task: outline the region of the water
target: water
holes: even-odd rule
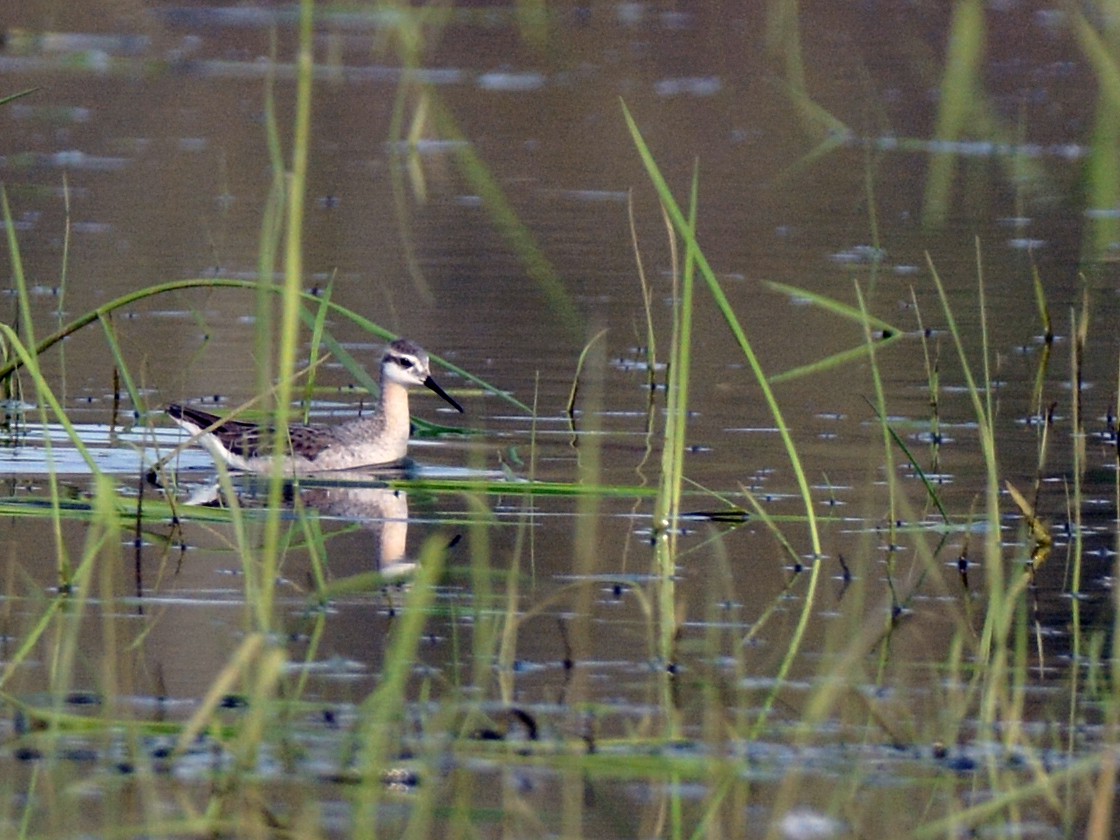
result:
[[[988,10],[986,133],[950,142],[934,139],[946,11],[895,3],[801,11],[800,43],[812,101],[840,122],[828,128],[791,93],[791,49],[766,51],[767,9],[681,11],[628,3],[550,11],[545,28],[519,27],[512,11],[458,9],[429,29],[416,76],[401,71],[396,13],[324,10],[318,25],[305,263],[308,287],[331,288],[332,298],[537,409],[536,419],[435,364],[436,376],[468,410],[461,419],[418,397],[415,414],[473,434],[416,442],[411,452],[432,487],[307,487],[293,503],[319,511],[320,537],[295,525],[276,593],[289,673],[307,704],[289,723],[299,762],[269,741],[260,765],[267,800],[317,801],[325,835],[350,832],[340,752],[380,674],[420,547],[432,535],[453,545],[414,669],[404,776],[385,806],[387,826],[433,804],[467,812],[480,833],[660,836],[666,803],[679,801],[690,825],[709,812],[729,836],[841,836],[848,825],[871,837],[913,830],[912,792],[930,796],[929,820],[964,807],[978,766],[1027,785],[1034,760],[1060,771],[1109,739],[1087,690],[1080,752],[1032,729],[1031,750],[989,742],[953,654],[963,629],[983,626],[982,463],[975,415],[926,256],[943,278],[973,375],[983,379],[977,248],[982,265],[1001,474],[1033,500],[1042,408],[1057,403],[1037,507],[1057,540],[1038,576],[1025,718],[1039,730],[1068,716],[1070,662],[1092,660],[1070,625],[1071,335],[1088,296],[1089,340],[1083,361],[1087,477],[1079,621],[1085,639],[1106,639],[1116,541],[1114,417],[1118,310],[1109,214],[1077,190],[1091,155],[1094,78],[1064,16],[1004,6]],[[285,153],[292,119],[292,13],[283,7],[84,4],[63,10],[28,2],[12,12],[0,61],[0,94],[38,90],[0,108],[0,167],[27,276],[37,336],[138,287],[192,277],[255,278],[271,175],[263,121],[269,74]],[[259,393],[252,292],[178,291],[117,310],[111,321],[144,405],[132,406],[99,327],[88,326],[42,356],[46,375],[101,470],[115,478],[125,512],[120,566],[98,584],[67,686],[119,698],[113,714],[144,720],[188,720],[251,626],[236,533],[199,507],[134,527],[126,512],[163,502],[146,471],[181,440],[157,410],[172,400],[229,410]],[[800,654],[778,679],[805,598],[812,545],[800,521],[782,521],[789,551],[757,517],[723,522],[706,514],[746,506],[747,487],[777,516],[802,516],[794,474],[754,377],[709,294],[698,289],[686,471],[690,483],[673,599],[680,630],[675,663],[660,659],[651,519],[664,400],[647,389],[647,327],[629,220],[631,200],[661,366],[666,362],[672,302],[670,254],[655,195],[622,120],[622,97],[681,202],[699,171],[698,238],[767,373],[774,376],[864,344],[861,325],[767,284],[774,280],[858,308],[855,286],[898,339],[876,352],[891,422],[956,519],[944,546],[906,534],[940,527],[914,469],[896,447],[893,465],[908,503],[893,512],[867,357],[774,385],[822,516],[822,581]],[[58,550],[79,559],[93,537],[80,511],[53,525],[26,505],[49,497],[52,465],[74,510],[87,505],[91,469],[54,423],[29,410],[0,463],[13,512],[0,526],[7,552],[9,640],[29,631],[57,583]],[[138,775],[111,771],[121,757],[163,772],[167,738],[105,739],[61,762],[61,788],[95,765],[105,821]],[[343,365],[319,367],[316,418],[353,412],[362,401]],[[923,225],[930,161],[948,149],[959,154],[944,222]],[[570,766],[485,752],[491,735],[521,743],[538,740],[597,757]],[[41,703],[56,656],[45,639],[3,689]],[[215,745],[204,741],[167,767],[200,797],[207,793]],[[182,496],[208,494],[214,479],[207,454],[191,448],[176,459]],[[515,483],[528,479],[629,488],[618,496],[524,495]],[[327,319],[335,338],[372,368],[380,343],[347,321]],[[1037,267],[1057,336],[1047,365],[1031,277]],[[424,112],[414,156],[390,132],[397,96],[407,120]],[[575,422],[565,413],[583,347],[596,336],[592,361],[581,373]],[[476,154],[512,215],[462,162],[464,148]],[[1026,543],[1022,518],[1005,498],[1004,541]],[[931,449],[930,369],[939,376],[937,462]],[[78,829],[67,817],[35,815],[43,834],[66,836]],[[745,738],[776,684],[782,688],[763,735]],[[315,603],[318,551],[335,594],[325,609]],[[850,679],[821,713],[815,707],[838,666]],[[251,524],[261,521],[259,487],[238,485]],[[441,756],[447,731],[466,736],[456,760]],[[837,807],[857,786],[867,792],[865,812]],[[473,492],[468,481],[509,481],[510,491]],[[1039,837],[1064,825],[1039,807]],[[165,802],[160,773],[148,794]],[[16,295],[0,300],[14,321]]]

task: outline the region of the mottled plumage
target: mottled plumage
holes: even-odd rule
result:
[[[287,440],[276,442],[274,429],[243,421],[225,420],[211,413],[175,404],[168,406],[167,411],[172,419],[209,449],[215,457],[238,469],[256,472],[270,472],[278,456],[286,473],[299,474],[390,464],[405,458],[410,430],[408,387],[422,385],[434,391],[461,413],[463,408],[441,389],[430,374],[428,353],[408,339],[398,339],[387,347],[381,360],[379,404],[372,414],[332,426],[289,424]]]

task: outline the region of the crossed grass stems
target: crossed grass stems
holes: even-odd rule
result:
[[[972,650],[974,668],[959,660],[949,663],[984,731],[997,740],[1023,728],[1020,699],[1030,675],[1021,637],[1030,623],[1031,577],[1051,552],[1051,535],[1035,511],[1050,449],[1053,407],[1042,404],[1053,334],[1040,277],[1034,279],[1045,339],[1032,396],[1040,423],[1035,486],[1024,491],[999,477],[982,272],[977,272],[983,334],[981,373],[974,374],[936,266],[928,266],[975,414],[987,479],[976,512],[953,518],[906,441],[890,424],[877,358],[907,333],[869,314],[861,284],[855,283],[856,307],[782,284],[769,284],[862,326],[863,344],[808,367],[767,378],[697,241],[694,225],[699,179],[694,178],[687,217],[677,206],[628,112],[633,138],[662,202],[674,263],[674,309],[668,356],[659,480],[655,494],[596,483],[594,466],[579,487],[541,482],[401,482],[407,488],[467,493],[484,523],[489,494],[524,495],[528,506],[534,494],[579,494],[582,521],[591,518],[605,496],[631,493],[652,502],[654,581],[643,595],[658,661],[664,666],[663,703],[672,704],[674,674],[681,662],[676,583],[681,561],[681,500],[686,491],[712,499],[711,520],[727,522],[751,515],[767,526],[788,554],[793,569],[786,592],[800,596],[801,615],[774,679],[774,686],[741,736],[749,740],[767,735],[767,723],[814,614],[819,584],[827,564],[809,480],[771,385],[864,358],[870,362],[873,397],[868,403],[881,424],[888,482],[888,543],[910,537],[926,569],[907,594],[898,590],[889,567],[884,626],[865,634],[838,661],[870,655],[888,656],[890,634],[929,574],[936,574],[950,545],[983,571],[984,618],[978,635],[961,626],[961,643]],[[41,643],[44,632],[68,609],[84,607],[105,563],[118,563],[129,522],[139,543],[170,523],[207,522],[228,525],[244,571],[250,624],[255,627],[214,682],[195,716],[175,733],[177,749],[183,750],[212,725],[225,697],[239,689],[250,694],[252,713],[227,744],[247,770],[268,727],[267,715],[278,708],[284,653],[269,640],[274,621],[270,596],[286,547],[303,546],[314,560],[315,604],[324,605],[336,592],[353,592],[354,581],[326,582],[329,547],[313,519],[301,514],[291,531],[262,552],[253,517],[240,507],[230,475],[220,472],[228,505],[224,511],[182,509],[173,496],[129,506],[112,480],[102,474],[42,373],[39,356],[79,329],[100,324],[121,385],[137,408],[145,405],[118,342],[112,312],[149,297],[196,288],[284,297],[288,288],[234,280],[185,280],[151,287],[103,305],[42,340],[36,339],[13,225],[7,226],[19,303],[19,328],[0,323],[6,353],[1,372],[9,400],[29,391],[44,425],[53,419],[64,428],[69,442],[86,460],[93,476],[88,503],[76,505],[66,500],[53,473],[48,476],[49,497],[35,511],[50,518],[57,548],[59,589],[0,676],[0,689]],[[740,510],[728,496],[691,485],[684,466],[693,309],[698,274],[744,353],[783,440],[805,509],[804,517],[776,519],[749,487],[738,488],[748,510]],[[362,706],[361,761],[351,761],[355,779],[377,778],[393,751],[395,725],[407,702],[407,678],[443,567],[443,534],[424,544],[420,573],[409,590],[379,686]],[[388,333],[329,300],[297,290],[298,316],[312,335],[312,345],[332,352],[367,386],[374,385],[324,327],[327,313],[347,317],[381,338]],[[1075,593],[1081,577],[1080,478],[1084,471],[1084,435],[1080,428],[1079,388],[1074,387],[1071,510],[1073,545],[1071,578]],[[896,478],[895,456],[907,460],[941,523],[938,528],[901,529],[898,523],[923,519]],[[919,315],[918,331],[930,381],[930,462],[936,465],[940,359]],[[1021,552],[1009,560],[1001,543],[1001,496],[1005,494],[1022,513]],[[511,598],[490,648],[500,661],[510,662],[518,625],[526,620]],[[56,708],[35,708],[8,694],[7,701],[62,733],[91,725]],[[1089,319],[1088,298],[1072,323],[1071,380],[1079,384]],[[823,720],[845,687],[842,680],[823,680],[807,705],[807,719]],[[54,681],[64,698],[77,644],[72,634],[56,650]],[[79,557],[71,559],[62,534],[64,520],[77,517],[87,522],[87,540]],[[1116,666],[1089,637],[1073,636],[1075,656],[1097,655],[1093,670],[1106,674]],[[793,521],[804,533],[812,552],[803,558],[785,532]],[[657,336],[648,318],[648,369],[655,386]],[[679,716],[668,715],[669,725],[656,740],[686,738]],[[868,716],[892,742],[906,740],[872,708]],[[1071,764],[1066,774],[1088,776],[1100,770],[1099,759]],[[745,634],[744,643],[765,632],[774,603]],[[650,298],[635,234],[635,247],[647,312]],[[28,516],[31,509],[11,500],[7,513]],[[1025,793],[1021,784],[1005,794],[1014,801]],[[372,808],[377,798],[371,785],[363,807]],[[458,372],[482,387],[497,392],[465,371]],[[1040,627],[1034,623],[1035,648],[1041,650]],[[173,536],[163,536],[165,551],[177,544]],[[304,395],[313,393],[313,368]],[[374,587],[381,581],[367,577],[361,584]],[[974,537],[983,543],[978,552],[969,545]]]

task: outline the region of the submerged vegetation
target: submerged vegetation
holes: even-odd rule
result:
[[[258,279],[214,278],[165,281],[103,304],[44,335],[35,320],[8,194],[3,199],[15,309],[0,331],[8,425],[61,429],[42,438],[48,466],[55,448],[77,451],[90,477],[77,492],[51,466],[40,485],[0,500],[8,534],[5,654],[0,680],[10,751],[0,822],[12,837],[59,837],[113,828],[114,836],[428,836],[438,833],[588,836],[954,836],[1041,823],[1058,836],[1110,837],[1120,731],[1115,593],[1089,590],[1088,561],[1116,558],[1120,405],[1096,428],[1083,403],[1094,303],[1086,293],[1062,337],[1069,370],[1055,373],[1056,332],[1041,271],[1032,276],[1042,341],[1029,382],[1000,382],[982,242],[977,242],[969,288],[978,335],[970,335],[936,261],[929,258],[909,312],[890,321],[876,315],[877,267],[834,296],[773,281],[768,289],[812,307],[857,336],[845,351],[779,372],[766,370],[735,300],[704,252],[702,160],[692,172],[687,202],[674,193],[636,112],[623,103],[620,118],[664,216],[671,283],[668,330],[653,312],[646,246],[634,235],[647,383],[648,483],[615,483],[604,467],[605,349],[592,337],[578,365],[567,415],[576,474],[567,482],[539,478],[540,417],[533,406],[450,364],[460,377],[531,419],[526,449],[497,472],[295,484],[276,474],[255,485],[217,467],[218,505],[187,505],[191,481],[171,469],[143,375],[130,363],[115,312],[169,294],[256,295],[257,409],[283,427],[314,401],[317,359],[329,353],[363,389],[377,387],[335,334],[339,322],[381,340],[389,331],[304,285],[303,234],[311,131],[313,3],[300,3],[293,128],[285,136],[268,83],[265,118],[273,181],[262,221]],[[714,306],[780,439],[789,486],[706,486],[688,469],[700,308]],[[234,581],[221,664],[189,707],[139,687],[132,678],[162,616],[151,579],[184,575],[202,546],[221,553]],[[782,384],[856,367],[867,373],[868,411],[881,444],[873,475],[876,510],[846,517],[793,416],[805,409],[783,403]],[[425,130],[457,142],[456,163],[566,331],[584,330],[574,299],[438,96],[407,77],[394,104],[395,195],[422,188],[411,154]],[[114,366],[115,404],[127,405],[146,458],[138,477],[104,472],[44,364],[75,334],[98,328]],[[966,0],[955,5],[936,139],[951,144],[976,113],[983,5]],[[947,381],[965,395],[971,416],[955,428],[976,444],[976,484],[955,487],[943,469]],[[534,533],[554,513],[571,522],[569,575],[540,597]],[[394,504],[411,498],[449,500],[408,563],[388,564],[391,525],[412,520]],[[929,417],[897,418],[883,369],[899,353],[921,357]],[[1038,457],[1025,467],[1005,455],[999,402],[1010,388],[1025,388]],[[361,634],[374,677],[325,690],[313,683],[317,669],[349,667],[328,661],[330,633]],[[927,224],[942,222],[950,207],[953,155],[933,157],[922,209]],[[383,566],[340,573],[338,545],[374,523]],[[798,47],[784,52],[791,97],[806,124],[837,124],[812,106]],[[397,8],[403,64],[418,68],[429,17]],[[53,540],[53,580],[20,564],[17,533]],[[592,794],[637,784],[644,790],[637,816],[598,808]],[[1087,476],[1097,469],[1095,493],[1108,483],[1112,517],[1093,529],[1085,521]],[[796,39],[796,3],[772,2],[771,44]],[[1111,55],[1082,20],[1078,33],[1106,81]],[[374,514],[329,515],[331,496],[366,500]],[[874,249],[879,253],[873,159],[867,156],[867,200]],[[760,541],[779,548],[785,567],[759,572]],[[603,559],[610,521],[624,521],[625,547]],[[98,785],[97,829],[73,802]],[[604,663],[603,626],[633,658]],[[525,38],[539,37],[534,3],[518,5]],[[737,599],[753,576],[768,578],[756,603]],[[685,594],[690,565],[703,563],[706,579]],[[598,620],[604,600],[627,612],[614,623]],[[364,621],[338,629],[347,606]],[[211,627],[190,627],[205,647]],[[99,658],[84,662],[94,634]]]

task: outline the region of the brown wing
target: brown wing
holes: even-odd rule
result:
[[[326,429],[298,424],[290,424],[288,441],[278,441],[275,428],[234,421],[218,427],[214,433],[228,450],[244,458],[268,457],[279,450],[286,454],[313,460],[330,445],[330,435]]]
[[[268,457],[277,450],[275,430],[271,427],[265,427],[249,422],[224,419],[211,413],[179,405],[170,405],[167,410],[171,416],[186,420],[202,429],[206,429],[215,423],[220,423],[210,432],[228,451],[242,458]],[[289,427],[289,445],[281,447],[285,454],[293,453],[313,461],[332,442],[329,429],[292,423]]]
[[[305,424],[290,424],[288,428],[289,438],[288,452],[312,461],[335,442],[331,427],[303,425]]]

